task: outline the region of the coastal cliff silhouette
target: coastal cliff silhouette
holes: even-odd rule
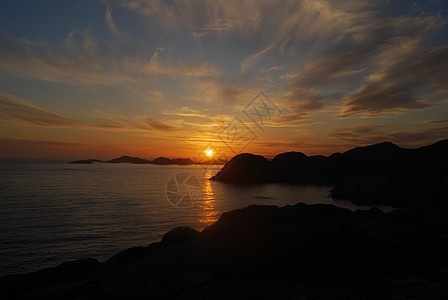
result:
[[[448,140],[443,140],[434,144],[416,149],[404,149],[390,142],[386,142],[368,146],[355,148],[342,153],[335,153],[328,157],[322,156],[308,156],[300,152],[291,152],[279,154],[270,161],[261,156],[247,153],[240,154],[231,159],[211,180],[239,184],[277,182],[305,184],[329,184],[335,186],[331,193],[332,197],[351,200],[356,204],[367,205],[382,204],[391,205],[395,207],[426,205],[448,199]]]

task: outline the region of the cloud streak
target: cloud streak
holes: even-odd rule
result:
[[[426,128],[416,131],[392,130],[383,125],[374,125],[357,125],[346,128],[334,128],[331,133],[328,134],[328,137],[338,139],[346,142],[348,146],[359,146],[387,141],[393,142],[403,147],[407,147],[414,148],[429,144],[447,138],[448,134],[448,126],[441,126]]]
[[[167,131],[169,132],[177,130],[174,126],[169,125],[162,121],[158,120],[150,119],[151,118],[146,118],[142,121],[151,127],[152,128],[162,131]]]
[[[422,45],[419,39],[405,39],[401,38],[381,53],[378,62],[379,67],[377,71],[370,74],[365,84],[359,88],[356,93],[345,98],[346,104],[344,114],[349,115],[355,113],[380,113],[384,111],[388,111],[397,110],[402,111],[425,108],[438,103],[431,98],[425,99],[428,96],[421,92],[424,88],[433,90],[432,94],[436,94],[440,92],[445,93],[448,91],[448,82],[442,78],[448,78],[448,63],[446,59],[448,56],[448,47],[444,46],[430,47],[426,47]]]
[[[115,131],[124,131],[146,133],[150,133],[155,137],[168,137],[173,134],[186,134],[191,135],[192,132],[201,132],[206,135],[213,135],[213,129],[209,130],[204,130],[208,126],[203,122],[195,123],[176,120],[167,121],[143,115],[128,117],[122,115],[105,112],[97,109],[92,110],[84,115],[79,115],[74,119],[55,113],[37,106],[27,100],[8,94],[0,93],[0,125],[32,126],[35,127],[60,128],[87,129],[95,129]],[[216,127],[212,120],[208,118],[209,122],[212,127]],[[184,109],[187,114],[192,110]]]
[[[121,42],[123,41],[125,37],[118,29],[112,17],[112,10],[110,6],[111,5],[107,5],[106,10],[105,20],[111,32],[112,32],[116,39],[120,41]]]
[[[268,46],[264,49],[252,55],[241,62],[241,72],[242,74],[246,73],[249,69],[253,68],[261,58],[270,52],[275,47],[276,43],[276,41]]]
[[[34,105],[30,102],[24,99],[5,93],[0,93],[0,120],[4,123],[11,123],[15,124],[20,123],[24,123],[32,125],[47,126],[68,126],[73,125],[73,121],[66,117],[49,111]]]
[[[128,94],[134,95],[141,90],[139,97],[157,100],[160,93],[156,83],[160,77],[187,81],[193,79],[205,78],[209,80],[219,74],[218,70],[205,61],[199,61],[174,59],[169,56],[161,58],[155,50],[145,56],[124,56],[112,47],[105,47],[98,42],[89,30],[79,32],[75,30],[70,33],[62,46],[34,46],[17,39],[0,34],[0,67],[17,76],[65,84],[86,89],[94,89],[100,87],[118,87]]]
[[[332,99],[340,108],[342,117],[352,116],[356,114],[375,114],[391,111],[401,112],[425,108],[434,105],[447,88],[446,83],[448,63],[444,57],[448,55],[446,46],[429,43],[426,37],[432,30],[445,26],[446,22],[441,16],[425,14],[390,16],[380,4],[368,6],[364,0],[351,8],[345,5],[333,6],[330,1],[316,1],[327,12],[321,18],[327,18],[328,24],[333,24],[333,29],[323,32],[315,32],[317,40],[312,43],[313,56],[306,60],[302,70],[296,73],[288,92],[290,101],[317,104],[308,91],[324,91],[329,88],[340,88],[339,99]],[[421,92],[426,89],[433,89],[431,98]],[[332,34],[333,38],[323,39],[325,32]],[[333,16],[339,16],[341,20],[336,22]],[[323,48],[321,42],[326,41]]]

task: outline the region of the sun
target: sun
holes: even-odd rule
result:
[[[213,154],[213,150],[209,149],[211,150],[208,150],[204,151],[205,155],[209,157],[211,157]]]

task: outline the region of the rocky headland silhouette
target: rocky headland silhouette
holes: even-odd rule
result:
[[[335,153],[328,157],[322,156],[308,156],[300,152],[291,152],[279,154],[270,161],[261,156],[248,153],[239,154],[231,159],[211,180],[240,184],[275,182],[280,182],[302,184],[326,184],[335,185],[331,193],[333,198],[347,199],[359,205],[370,205],[383,204],[397,207],[425,205],[442,201],[448,200],[448,140],[443,140],[434,144],[416,149],[405,149],[389,142],[351,149],[343,153]]]

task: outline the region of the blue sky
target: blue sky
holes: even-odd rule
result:
[[[0,157],[108,157],[125,154],[153,157],[162,155],[193,157],[207,145],[223,146],[219,135],[236,116],[244,121],[242,110],[262,90],[280,110],[281,114],[263,123],[263,129],[248,121],[246,125],[257,136],[243,151],[269,155],[287,151],[301,151],[307,154],[326,154],[376,142],[391,141],[403,147],[417,147],[448,137],[448,6],[446,1],[352,1],[328,0],[276,1],[174,1],[134,0],[112,1],[12,1],[3,4],[0,19]]]

